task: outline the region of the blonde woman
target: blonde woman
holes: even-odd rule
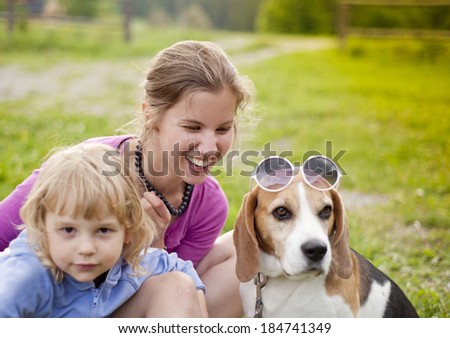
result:
[[[209,315],[213,317],[241,317],[243,312],[238,290],[239,283],[234,271],[235,253],[231,233],[221,235],[228,213],[228,205],[226,196],[216,180],[209,175],[210,169],[227,153],[235,139],[239,119],[248,115],[253,89],[251,82],[239,74],[222,49],[210,42],[182,41],[171,46],[157,54],[151,63],[145,77],[142,107],[135,121],[138,128],[135,134],[90,139],[87,143],[101,143],[109,145],[120,151],[125,161],[125,167],[141,197],[145,212],[156,222],[157,234],[152,245],[176,253],[183,259],[192,261],[207,289],[206,299]],[[0,204],[0,212],[3,216],[0,222],[0,251],[19,233],[13,225],[22,223],[18,211],[40,171],[36,171]],[[138,317],[149,310],[147,299],[159,294],[162,286],[148,280],[132,299],[124,305],[118,315]],[[166,306],[167,302],[162,301],[161,306]]]

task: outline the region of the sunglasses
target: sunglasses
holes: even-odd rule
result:
[[[319,155],[308,158],[301,167],[296,167],[288,160],[282,157],[275,156],[263,159],[257,166],[251,178],[250,190],[251,190],[253,180],[264,190],[272,192],[277,192],[283,190],[290,184],[297,173],[302,172],[305,181],[308,185],[317,190],[324,191],[332,189],[337,187],[341,176],[341,174],[336,164],[330,159],[324,156]]]

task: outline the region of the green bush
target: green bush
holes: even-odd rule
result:
[[[65,13],[70,16],[93,18],[97,17],[99,13],[99,5],[101,0],[61,0],[61,4],[65,9]]]
[[[333,30],[333,0],[302,1],[294,0],[265,0],[260,7],[257,19],[257,30],[263,32],[290,33],[296,34],[301,33],[331,33]]]

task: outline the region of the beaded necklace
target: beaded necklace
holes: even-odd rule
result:
[[[192,195],[193,188],[193,184],[186,184],[183,194],[182,202],[178,208],[174,208],[170,202],[165,198],[163,194],[156,189],[147,179],[144,174],[142,163],[143,157],[142,150],[142,146],[140,140],[139,140],[136,146],[135,159],[135,168],[138,175],[141,180],[145,185],[148,191],[153,191],[163,202],[169,211],[171,215],[178,216],[182,215],[188,206]]]

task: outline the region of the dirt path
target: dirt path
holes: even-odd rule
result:
[[[275,57],[280,55],[299,52],[305,52],[326,49],[331,49],[337,47],[335,39],[325,38],[312,38],[308,37],[298,38],[281,39],[274,41],[267,42],[267,45],[261,44],[259,48],[249,51],[247,47],[252,44],[247,37],[243,36],[230,39],[218,41],[217,42],[220,46],[226,50],[237,50],[237,53],[231,55],[233,61],[237,66],[251,64]]]
[[[60,100],[68,103],[77,105],[78,100],[84,96],[88,98],[107,98],[111,92],[110,85],[119,86],[123,88],[138,88],[147,64],[151,56],[147,58],[141,58],[117,61],[98,61],[90,63],[68,62],[59,63],[49,68],[36,71],[29,71],[24,66],[17,64],[0,67],[0,101],[12,101],[26,98],[30,95],[43,96],[55,95]],[[230,52],[233,60],[237,67],[242,65],[251,64],[283,54],[301,51],[308,51],[335,47],[334,40],[327,38],[294,38],[272,42],[249,51],[247,47],[253,43],[250,36],[237,37],[216,41],[221,47]],[[91,112],[100,114],[104,112],[111,113],[109,108],[105,111],[101,109]]]
[[[25,66],[16,64],[0,67],[0,101],[13,101],[29,99],[32,107],[31,111],[39,112],[55,105],[55,101],[60,103],[61,112],[74,112],[85,111],[91,114],[104,114],[122,116],[124,112],[133,113],[133,107],[130,108],[130,102],[139,102],[139,89],[149,59],[142,58],[116,61],[99,61],[88,63],[70,62],[63,62],[46,69],[35,71],[29,71]],[[214,41],[228,52],[236,66],[249,65],[281,55],[291,53],[336,48],[336,40],[325,38],[292,38],[267,42],[250,50],[248,46],[254,43],[249,36],[240,36],[222,40]],[[387,201],[384,197],[377,195],[372,195],[349,191],[343,191],[342,196],[349,209],[358,209],[373,204],[379,204]],[[118,97],[110,93],[123,93]],[[119,92],[116,88],[123,88]]]

